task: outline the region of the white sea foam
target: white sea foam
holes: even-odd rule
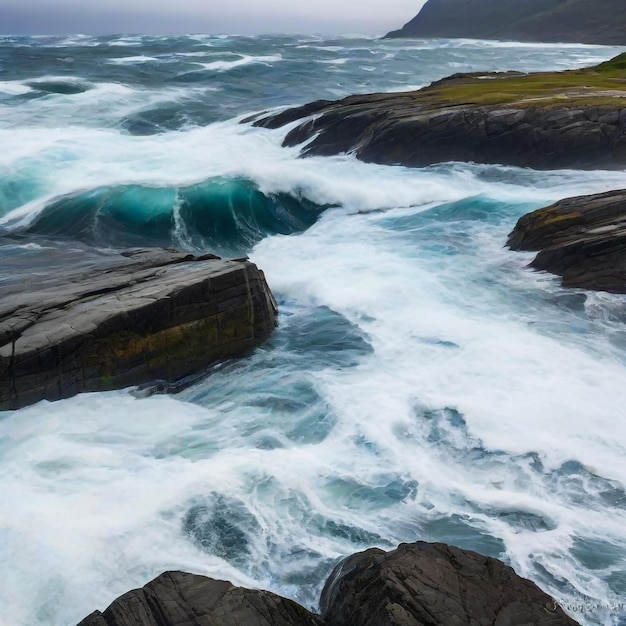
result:
[[[283,60],[282,55],[278,54],[273,55],[263,55],[257,56],[241,55],[241,58],[231,61],[215,61],[208,63],[195,63],[207,70],[224,71],[228,71],[237,67],[254,64],[272,64]]]
[[[352,60],[348,58],[339,58],[335,59],[327,59],[315,61],[320,64],[337,65],[344,65]]]
[[[480,48],[499,48],[503,49],[512,48],[526,48],[536,50],[556,51],[567,50],[592,50],[600,48],[610,48],[617,49],[617,47],[609,46],[601,46],[593,44],[563,43],[545,43],[531,42],[486,40],[463,38],[457,39],[444,39],[434,40],[437,47],[441,46],[462,47],[466,46]]]
[[[352,157],[296,159],[298,148],[281,148],[284,130],[255,129],[233,120],[183,132],[175,132],[149,137],[134,137],[107,130],[80,128],[0,130],[0,140],[6,147],[0,156],[0,165],[8,168],[19,162],[23,169],[31,161],[33,174],[45,171],[48,193],[4,216],[0,224],[23,227],[54,197],[101,186],[131,183],[165,186],[187,185],[220,176],[245,178],[255,181],[264,193],[295,192],[321,204],[338,204],[348,211],[370,211],[453,200],[497,189],[502,197],[519,198],[519,186],[481,181],[480,176],[486,168],[465,165],[439,170],[414,170],[361,163]],[[565,195],[605,189],[608,179],[615,186],[623,186],[626,181],[624,173],[606,173],[600,178],[594,173],[562,172],[556,175],[544,174],[542,188],[525,188],[524,193],[529,200],[555,200]],[[85,99],[85,107],[98,101],[97,89],[77,96]],[[131,93],[127,87],[111,85],[123,95]],[[517,170],[505,168],[514,177]],[[206,145],[214,147],[207,152]],[[340,168],[342,176],[335,175]]]
[[[10,95],[22,95],[33,90],[30,86],[26,85],[21,81],[0,81],[0,92]]]
[[[174,57],[175,56],[180,57],[205,57],[212,53],[210,53],[206,51],[200,51],[196,52],[181,52],[175,53]]]
[[[108,45],[112,47],[138,46],[143,45],[143,38],[140,36],[135,36],[131,37],[123,37],[119,39],[109,42]]]
[[[2,540],[12,567],[0,593],[16,624],[70,624],[166,569],[185,569],[298,596],[296,588],[283,580],[293,548],[332,560],[352,548],[342,537],[311,535],[302,521],[313,514],[378,533],[391,542],[421,538],[423,523],[455,513],[503,542],[509,559],[521,573],[538,578],[535,562],[569,579],[573,587],[603,602],[614,600],[608,589],[565,553],[574,537],[591,535],[625,545],[626,511],[598,508],[592,485],[586,502],[575,504],[549,482],[550,473],[572,459],[618,484],[626,485],[626,427],[619,418],[626,398],[624,363],[617,362],[602,337],[550,330],[550,323],[564,318],[556,309],[518,307],[516,295],[561,294],[554,281],[541,281],[501,246],[509,226],[465,223],[449,231],[448,242],[461,245],[459,255],[434,256],[426,240],[412,238],[422,227],[389,229],[388,219],[414,217],[434,204],[381,213],[330,210],[316,226],[300,236],[266,238],[253,253],[253,260],[263,267],[276,295],[303,308],[322,304],[344,315],[365,332],[375,352],[351,369],[328,368],[304,373],[337,421],[329,435],[318,444],[299,444],[282,436],[283,446],[270,450],[257,448],[259,409],[237,404],[237,396],[216,390],[206,408],[164,396],[137,400],[123,392],[85,395],[67,401],[33,406],[0,419],[0,450],[4,461],[0,489],[12,506],[1,511]],[[475,176],[482,168],[455,167],[423,172],[366,165],[344,157],[298,161],[287,157],[273,166],[242,163],[237,173],[253,174],[261,186],[275,190],[298,186],[318,200],[342,200],[353,209],[459,198],[488,188]],[[216,491],[243,502],[264,530],[251,538],[252,563],[268,563],[268,542],[274,546],[269,565],[240,570],[199,550],[181,530],[184,516],[194,501],[202,502]],[[394,505],[355,500],[358,490],[382,488],[395,480],[418,483],[414,495]],[[439,423],[439,440],[433,440],[425,410],[458,409],[467,426]],[[537,532],[509,525],[498,513],[521,512],[549,521],[553,529]],[[505,203],[539,193],[524,185],[490,185],[491,196]],[[618,182],[618,174],[577,174],[579,188]],[[569,173],[551,174],[553,187],[543,197],[562,195]],[[537,454],[545,469],[529,471],[527,453]],[[269,432],[279,439],[284,425],[268,423]],[[265,145],[265,161],[274,148]],[[306,567],[303,557],[293,566]]]
[[[3,114],[0,118],[0,132],[15,137],[23,131],[13,129],[31,129],[38,128],[42,136],[42,146],[51,140],[56,141],[57,130],[67,128],[68,138],[76,132],[79,136],[84,128],[114,128],[121,118],[159,103],[183,100],[187,97],[217,89],[205,86],[199,87],[172,87],[166,90],[156,89],[139,89],[117,82],[86,83],[75,81],[87,89],[83,92],[69,95],[59,94],[49,94],[44,98],[38,98],[24,103],[18,108],[7,105],[0,107]],[[55,80],[51,76],[33,81]],[[63,82],[74,83],[68,80]]]
[[[474,252],[435,260],[404,232],[394,236],[375,227],[388,216],[360,216],[348,221],[330,213],[316,227],[297,240],[267,239],[259,245],[253,257],[278,292],[301,301],[325,305],[345,315],[364,330],[375,348],[376,358],[351,371],[319,373],[316,387],[331,404],[341,421],[332,434],[337,475],[351,476],[369,485],[383,466],[388,473],[409,477],[421,484],[420,495],[405,514],[424,520],[424,512],[468,515],[504,541],[509,558],[522,574],[537,578],[534,563],[539,562],[556,576],[563,574],[577,591],[607,602],[618,598],[563,552],[575,537],[590,536],[616,543],[624,553],[626,539],[622,530],[626,512],[592,505],[593,497],[578,506],[555,492],[544,476],[572,459],[623,488],[626,483],[626,427],[621,421],[625,364],[616,360],[609,344],[565,332],[551,333],[545,310],[520,310],[506,304],[520,284],[530,291],[559,292],[554,280],[541,282],[501,247],[507,231],[464,233],[475,241]],[[451,408],[463,414],[467,430],[450,428],[450,444],[429,443],[429,425],[415,415],[416,405],[420,411]],[[493,511],[529,511],[553,522],[556,528],[542,533],[512,527],[493,516]],[[349,444],[361,436],[377,450],[366,463]],[[534,476],[524,468],[529,453],[539,454],[545,470]],[[474,446],[505,456],[500,462],[469,452]],[[495,273],[503,274],[499,281],[485,280]],[[477,508],[491,512],[481,516]]]
[[[96,38],[89,35],[75,34],[64,38],[54,43],[52,47],[97,47],[101,45],[99,41]]]
[[[157,62],[160,60],[158,58],[142,55],[135,56],[114,58],[109,59],[107,62],[113,64],[122,65],[140,63],[153,62]]]
[[[75,84],[83,82],[86,82],[78,76],[72,75],[47,74],[32,78],[25,82],[33,83],[33,84],[50,82],[61,83]]]
[[[297,46],[297,48],[301,48],[305,49],[307,48],[316,50],[324,52],[328,51],[329,52],[344,52],[348,49],[344,46],[322,46],[305,44]]]
[[[122,113],[189,93],[187,86],[179,90],[151,90],[96,82],[88,92],[41,99],[3,110],[7,126],[0,129],[0,173],[31,179],[38,195],[0,220],[2,228],[20,230],[63,194],[137,182],[151,186],[179,187],[221,176],[251,180],[265,193],[286,193],[333,206],[312,228],[298,236],[270,236],[253,249],[252,258],[262,268],[281,304],[280,340],[241,362],[218,369],[208,381],[177,396],[137,399],[126,392],[90,394],[0,415],[0,621],[9,616],[11,626],[66,626],[167,569],[182,569],[264,587],[314,605],[323,575],[340,555],[380,542],[383,546],[428,537],[499,553],[563,601],[588,600],[607,604],[620,599],[607,582],[610,571],[620,573],[626,552],[626,509],[620,499],[626,484],[626,422],[622,418],[626,397],[622,297],[559,288],[557,279],[524,267],[531,257],[502,248],[517,217],[531,208],[567,196],[626,187],[626,172],[537,172],[508,167],[452,164],[420,169],[362,164],[352,156],[298,159],[298,148],[281,148],[285,131],[254,128],[237,120],[144,138],[121,134],[113,123]],[[184,519],[193,505],[210,503],[216,492],[239,502],[256,519],[258,530],[247,532],[249,560],[239,567],[205,551],[184,531]],[[355,326],[372,348],[354,366],[339,364],[327,352],[327,336],[317,337],[321,356],[309,356],[295,372],[289,359],[301,359],[304,349],[284,347],[291,322],[326,307]],[[599,568],[571,549],[581,541],[609,542],[615,561]],[[297,437],[291,433],[299,408],[272,409],[271,399],[280,406],[305,405],[300,411],[322,413]],[[587,624],[617,624],[599,613],[586,613]],[[309,327],[292,341],[314,341],[316,330]],[[369,534],[362,542],[349,537],[350,528]],[[331,424],[322,436],[316,430],[327,418]],[[173,213],[182,239],[185,224]],[[292,575],[300,575],[307,583],[296,587]],[[241,55],[234,63],[267,55]],[[454,210],[441,203],[465,201]],[[420,73],[406,82],[424,81]]]

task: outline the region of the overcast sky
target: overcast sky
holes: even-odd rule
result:
[[[275,33],[279,32],[300,33],[364,33],[381,34],[400,27],[418,12],[426,0],[304,0],[188,0],[0,0],[0,34],[127,33]]]

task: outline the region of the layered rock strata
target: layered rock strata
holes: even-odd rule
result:
[[[198,256],[164,249],[137,249],[121,252],[72,254],[52,251],[42,255],[42,266],[13,268],[7,280],[0,284],[0,410],[19,408],[43,399],[56,400],[82,392],[111,390],[158,380],[171,382],[200,372],[215,361],[242,354],[266,339],[276,326],[276,305],[262,273],[248,260],[222,260],[212,255]]]
[[[413,544],[402,544],[392,552],[373,549],[353,555],[338,564],[325,585],[320,602],[321,616],[314,615],[293,602],[267,592],[238,588],[229,583],[180,572],[166,572],[141,589],[132,591],[117,599],[103,613],[95,611],[77,626],[283,626],[497,626],[532,624],[536,626],[574,626],[578,623],[566,615],[556,602],[533,583],[520,577],[509,567],[495,559],[445,545],[418,542]]]
[[[544,270],[562,277],[563,286],[606,291],[616,293],[626,293],[626,190],[618,190],[605,193],[568,198],[530,213],[519,219],[506,244],[513,250],[540,251],[530,265],[537,270]]]
[[[254,121],[255,125],[274,129],[299,121],[285,136],[283,146],[302,146],[302,156],[352,153],[363,161],[409,166],[424,166],[449,161],[503,164],[540,169],[576,168],[583,169],[623,169],[626,165],[626,54],[611,61],[585,70],[538,74],[492,73],[455,75],[417,91],[401,93],[382,93],[351,96],[338,101],[319,101],[270,115],[262,115]]]

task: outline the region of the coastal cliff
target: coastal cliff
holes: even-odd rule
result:
[[[464,38],[510,40],[534,42],[570,42],[612,45],[626,45],[626,16],[622,0],[525,0],[521,2],[517,0],[428,0],[419,13],[400,29],[387,33],[386,38]]]
[[[299,121],[285,136],[283,146],[303,145],[301,155],[329,155],[351,152],[361,160],[391,165],[422,166],[449,161],[468,161],[547,169],[569,168],[588,169],[622,169],[626,164],[626,53],[594,67],[577,70],[524,74],[516,72],[457,74],[412,92],[356,95],[337,101],[319,101],[273,114],[259,116],[254,123],[258,126],[277,128]]]

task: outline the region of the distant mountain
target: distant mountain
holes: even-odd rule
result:
[[[571,42],[616,45],[626,45],[626,0],[428,0],[418,15],[400,29],[387,34],[386,38],[464,38],[510,40],[537,42]]]

